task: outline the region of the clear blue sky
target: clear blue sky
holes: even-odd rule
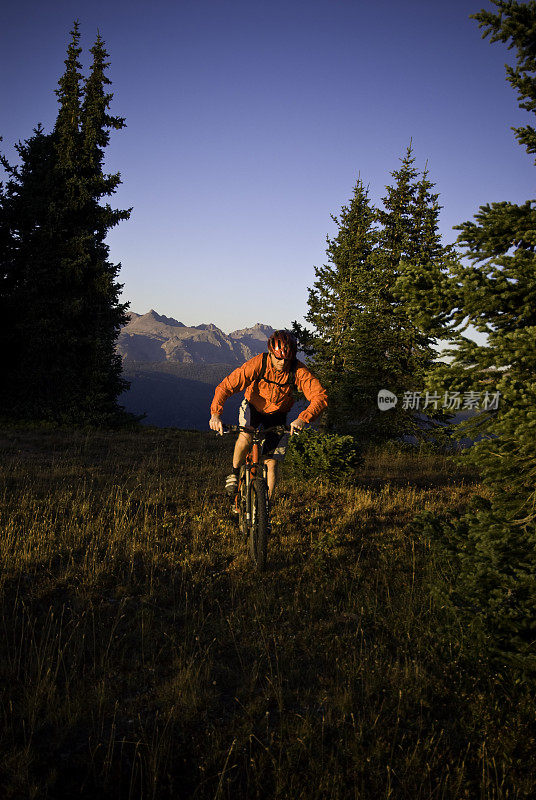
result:
[[[61,74],[73,19],[80,19],[84,66],[98,29],[109,49],[114,97],[112,113],[126,117],[127,129],[113,134],[107,160],[108,170],[122,172],[123,183],[113,202],[120,207],[134,206],[132,217],[109,235],[112,260],[122,263],[124,297],[138,314],[153,309],[191,325],[210,321],[227,331],[261,322],[283,327],[307,312],[307,288],[314,282],[314,265],[325,263],[325,235],[335,231],[331,218],[350,197],[358,174],[369,185],[372,199],[377,202],[412,137],[419,169],[427,162],[443,205],[441,228],[445,243],[456,238],[451,226],[472,217],[482,203],[502,200],[523,201],[534,196],[532,161],[515,141],[510,126],[527,119],[505,79],[504,63],[513,56],[503,45],[482,40],[477,23],[467,17],[482,7],[495,8],[486,0],[185,0],[145,2],[112,0],[90,2],[18,0],[3,7],[0,40],[1,133],[3,153],[15,161],[14,142],[28,137],[38,121],[49,131],[58,112],[54,90]]]

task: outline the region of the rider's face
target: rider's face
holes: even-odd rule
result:
[[[281,371],[284,369],[286,361],[285,359],[279,359],[275,357],[273,353],[270,353],[272,362],[273,367],[274,366],[275,371]]]

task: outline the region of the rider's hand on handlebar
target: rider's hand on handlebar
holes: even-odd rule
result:
[[[305,428],[307,423],[299,417],[291,422],[290,425],[291,435],[298,434],[301,430]]]
[[[210,419],[209,424],[210,428],[215,431],[221,435],[223,435],[223,425],[221,419],[218,415],[212,415]]]

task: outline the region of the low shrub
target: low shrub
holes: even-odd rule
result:
[[[298,436],[290,437],[285,464],[287,473],[294,477],[305,479],[325,478],[335,483],[349,483],[353,481],[356,471],[363,463],[363,457],[357,442],[352,436],[332,433],[322,433],[312,430],[305,430]]]

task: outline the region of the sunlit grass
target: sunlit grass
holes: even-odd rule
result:
[[[233,442],[204,433],[148,430],[126,433],[8,430],[0,437],[3,460],[0,509],[2,735],[1,765],[3,797],[224,798],[529,798],[534,793],[534,704],[521,702],[465,661],[462,630],[437,635],[441,615],[425,588],[433,578],[448,580],[448,565],[436,564],[426,542],[416,539],[407,525],[419,510],[462,510],[478,487],[477,478],[452,458],[424,453],[370,452],[353,486],[335,487],[326,482],[303,483],[284,476],[275,506],[267,572],[254,573],[221,489]]]

